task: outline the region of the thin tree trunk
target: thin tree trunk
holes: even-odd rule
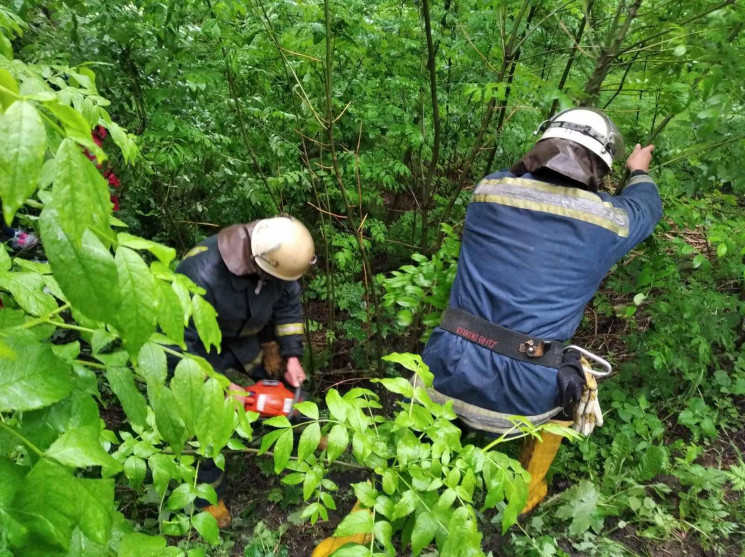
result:
[[[345,208],[348,224],[354,232],[354,216],[347,192],[342,179],[335,147],[334,132],[334,122],[332,98],[332,42],[330,4],[330,0],[324,0],[324,13],[326,32],[326,65],[325,84],[326,102],[325,127],[332,160],[332,165]],[[372,304],[378,329],[375,335],[376,363],[379,367],[383,355],[381,342],[382,320],[379,303],[373,282],[373,278],[370,261],[364,244],[363,229],[363,222],[361,221],[355,233],[359,248],[363,266],[363,281],[368,299]],[[369,316],[370,304],[368,304],[367,311]]]
[[[464,162],[455,189],[451,195],[441,218],[441,222],[448,220],[455,204],[470,174],[472,164],[482,148],[484,136],[492,119],[496,105],[496,101],[493,97],[488,104],[472,148]],[[531,4],[531,0],[525,0],[514,23],[513,29],[503,55],[502,64],[497,76],[497,82],[503,81],[512,60],[512,55],[522,20]],[[440,231],[437,241],[430,252],[436,251],[440,247],[445,235]]]
[[[606,42],[597,61],[595,68],[585,87],[583,104],[587,106],[593,106],[597,101],[602,84],[610,71],[613,62],[617,57],[621,51],[620,47],[628,32],[630,25],[636,17],[638,10],[642,3],[642,0],[634,0],[625,16],[623,23],[617,31],[616,30],[619,26],[621,14],[626,6],[625,2],[620,3],[609,32]]]
[[[558,90],[563,91],[580,46],[579,47],[581,41],[594,4],[596,0],[589,0],[585,14],[579,25],[578,30],[574,38],[574,44],[558,85]],[[555,114],[558,107],[559,100],[557,97],[552,103],[551,107],[547,116],[548,120]]]
[[[424,16],[428,58],[427,66],[429,70],[430,92],[433,115],[433,125],[434,131],[432,155],[422,190],[422,225],[421,246],[422,250],[426,250],[428,240],[429,218],[429,207],[431,199],[431,185],[439,156],[440,144],[440,120],[437,93],[437,80],[435,62],[435,50],[433,45],[430,16],[429,0],[422,0],[422,11]]]

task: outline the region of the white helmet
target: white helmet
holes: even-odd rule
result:
[[[553,138],[566,139],[582,145],[600,157],[610,169],[613,161],[621,159],[624,154],[624,144],[622,135],[617,127],[606,114],[599,110],[586,107],[566,109],[546,122],[542,123],[536,133],[545,130],[539,141],[544,139]]]
[[[251,233],[251,249],[255,263],[265,272],[277,278],[288,281],[296,280],[305,274],[311,265],[315,263],[314,244],[311,234],[305,226],[298,220],[290,216],[286,215],[261,220],[257,222]]]

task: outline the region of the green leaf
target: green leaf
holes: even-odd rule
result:
[[[16,101],[15,97],[12,93],[18,96],[19,90],[18,85],[14,78],[7,70],[0,68],[0,93],[0,113],[1,113]],[[11,92],[7,94],[2,88],[6,89]],[[10,47],[10,43],[8,40],[8,47]]]
[[[409,381],[401,377],[396,378],[380,379],[374,379],[371,381],[381,384],[389,391],[403,396],[409,398],[413,398],[413,386]]]
[[[717,247],[717,249],[716,253],[718,258],[721,258],[725,256],[728,252],[728,247],[726,243],[722,242]]]
[[[106,376],[112,390],[118,398],[127,417],[132,425],[141,428],[145,428],[146,424],[147,412],[145,397],[138,390],[134,381],[134,375],[128,368],[120,367],[109,367],[106,372]]]
[[[350,536],[356,534],[373,533],[373,514],[368,510],[362,510],[360,511],[352,512],[344,518],[335,531],[335,536]]]
[[[166,539],[160,536],[151,536],[140,533],[130,533],[125,535],[121,542],[118,557],[159,557],[162,550],[166,548],[167,544]]]
[[[167,377],[167,359],[165,353],[161,347],[153,342],[148,342],[141,347],[137,358],[139,371],[149,384],[152,383],[159,385],[163,385]]]
[[[5,222],[10,225],[16,212],[36,189],[38,177],[41,169],[46,148],[46,132],[41,116],[31,103],[24,101],[15,101],[0,117],[0,138],[2,138],[2,149],[0,149],[0,195]]]
[[[429,545],[433,540],[438,528],[438,524],[434,516],[429,512],[422,512],[417,516],[412,534],[411,548],[413,557],[419,555],[423,549]]]
[[[31,539],[37,542],[42,542],[56,548],[69,549],[73,529],[78,525],[86,536],[99,543],[106,543],[111,535],[111,514],[113,510],[114,490],[113,480],[78,479],[66,468],[48,459],[41,459],[25,478],[14,499],[14,507],[10,512],[29,529]]]
[[[73,143],[73,139],[87,146],[94,147],[98,147],[92,142],[91,135],[91,126],[84,116],[79,112],[70,106],[64,105],[55,101],[44,103],[44,107],[54,114],[62,125],[69,138],[65,140]],[[88,164],[94,165],[90,162]]]
[[[325,398],[327,406],[332,416],[333,417],[340,422],[346,421],[348,407],[348,403],[342,399],[337,390],[332,388],[327,393]]]
[[[184,347],[184,315],[180,300],[169,283],[161,280],[156,280],[156,293],[158,296],[158,306],[157,321],[164,333],[178,345]]]
[[[279,437],[274,449],[274,470],[276,474],[281,473],[286,467],[291,455],[293,446],[293,433],[291,429],[286,429]]]
[[[235,424],[235,414],[230,400],[225,398],[224,392],[217,379],[211,378],[201,385],[201,391],[199,407],[199,413],[195,420],[194,425],[197,438],[204,448],[212,444],[215,454],[226,445],[232,434]]]
[[[212,545],[218,545],[220,541],[218,525],[216,520],[209,512],[202,512],[192,517],[191,521],[193,526],[206,541]]]
[[[275,416],[264,421],[264,425],[272,427],[281,428],[290,428],[291,424],[287,417],[283,415]]]
[[[164,386],[153,386],[152,390],[149,389],[151,405],[155,414],[157,428],[163,438],[169,443],[176,454],[180,454],[188,437],[188,432],[182,419],[177,411],[178,405],[176,398],[172,391]]]
[[[323,481],[323,471],[320,467],[316,466],[306,473],[303,483],[303,500],[307,501]]]
[[[637,480],[642,482],[649,481],[662,472],[666,463],[666,452],[662,447],[655,445],[649,446],[640,460],[639,466],[635,475]]]
[[[74,467],[101,466],[110,469],[120,470],[121,466],[113,457],[104,450],[101,444],[98,424],[70,430],[66,432],[45,451],[47,456],[56,460],[62,464]]]
[[[342,547],[333,553],[333,557],[370,557],[371,553],[367,547],[362,545],[349,545],[349,544]]]
[[[8,348],[17,355],[14,359],[0,359],[0,411],[6,412],[31,410],[48,406],[67,397],[73,386],[69,365],[55,356],[49,344],[41,344],[29,333],[3,339]]]
[[[169,510],[180,510],[193,502],[197,495],[195,489],[191,483],[183,483],[173,490],[168,499],[166,506]]]
[[[397,489],[398,483],[398,477],[394,470],[387,468],[383,475],[382,483],[384,492],[389,495],[393,495]]]
[[[371,508],[375,506],[378,494],[377,490],[372,487],[369,482],[360,482],[352,486],[358,500],[366,507]]]
[[[75,243],[81,239],[86,228],[102,231],[109,229],[108,222],[111,205],[107,183],[95,166],[83,153],[79,145],[71,139],[66,139],[60,144],[55,157],[57,170],[53,186],[54,200],[53,204],[59,215],[59,224]]]
[[[163,496],[170,480],[180,477],[175,463],[172,456],[167,455],[160,453],[156,453],[149,457],[148,461],[148,465],[153,475],[153,483],[159,496]]]
[[[332,462],[338,458],[346,449],[349,442],[349,437],[346,427],[340,424],[336,424],[331,430],[328,436],[327,445],[327,458],[329,462]]]
[[[77,479],[78,488],[77,493],[77,503],[80,514],[78,526],[87,537],[100,544],[107,544],[110,538],[113,523],[114,501],[114,480],[92,479]]]
[[[121,301],[116,264],[110,253],[92,232],[85,230],[80,244],[74,241],[63,231],[58,222],[58,214],[55,209],[45,208],[40,217],[41,236],[54,276],[66,298],[78,310],[91,319],[104,322],[113,322],[119,310]]]
[[[571,521],[569,532],[570,536],[580,537],[592,527],[597,533],[602,526],[603,516],[598,505],[603,503],[602,496],[593,483],[587,480],[583,480],[578,485],[562,494],[562,498],[565,502],[556,512],[557,517]]]
[[[189,359],[182,359],[177,366],[175,372],[174,376],[170,383],[171,389],[174,393],[179,406],[180,413],[189,432],[192,433],[195,431],[195,421],[200,412],[202,397],[202,387],[204,383],[204,374],[196,362]]]
[[[298,448],[298,460],[303,461],[315,451],[319,444],[321,436],[320,425],[317,423],[312,423],[305,428],[300,437]]]
[[[43,277],[35,273],[10,273],[0,276],[0,289],[4,289],[10,292],[19,306],[32,315],[37,316],[44,316],[55,310],[58,306],[54,298],[43,292],[45,285]]]
[[[196,488],[196,492],[197,496],[207,501],[211,504],[217,504],[218,498],[215,488],[209,484],[199,484]]]
[[[132,354],[137,353],[155,331],[156,313],[158,298],[155,288],[155,281],[148,267],[139,255],[134,251],[128,248],[120,246],[117,250],[115,258],[118,275],[118,283],[122,298],[121,306],[117,316],[117,327],[120,331],[125,345]]]
[[[117,241],[120,246],[124,246],[136,250],[145,250],[149,251],[159,259],[166,266],[172,262],[176,255],[175,249],[149,240],[122,232],[117,235]]]
[[[414,512],[418,501],[415,492],[409,489],[403,493],[399,501],[395,504],[393,512],[392,520],[407,516]]]
[[[313,402],[309,401],[303,401],[295,404],[294,409],[305,416],[313,420],[319,420],[319,412],[317,404]]]
[[[127,458],[124,463],[123,468],[125,475],[129,481],[130,485],[135,488],[140,487],[143,483],[146,475],[147,469],[146,463],[143,459],[133,455]]]
[[[10,270],[12,265],[12,261],[4,245],[0,243],[0,273]]]
[[[222,335],[216,319],[217,314],[213,307],[205,300],[201,296],[195,295],[192,298],[192,313],[199,337],[202,341],[206,351],[209,352],[212,345],[219,351],[221,345]]]
[[[384,546],[386,550],[392,550],[392,527],[390,523],[386,521],[379,521],[374,523],[374,537],[380,544]]]

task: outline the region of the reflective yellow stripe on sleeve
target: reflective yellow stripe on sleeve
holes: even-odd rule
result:
[[[304,334],[304,323],[289,323],[275,326],[275,332],[277,336],[282,337],[280,336],[300,335]]]

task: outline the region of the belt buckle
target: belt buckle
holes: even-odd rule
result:
[[[547,350],[549,350],[551,346],[551,342],[548,342],[541,340],[536,343],[532,338],[526,342],[520,344],[519,348],[519,352],[526,354],[527,357],[532,358],[539,358],[543,356]]]

